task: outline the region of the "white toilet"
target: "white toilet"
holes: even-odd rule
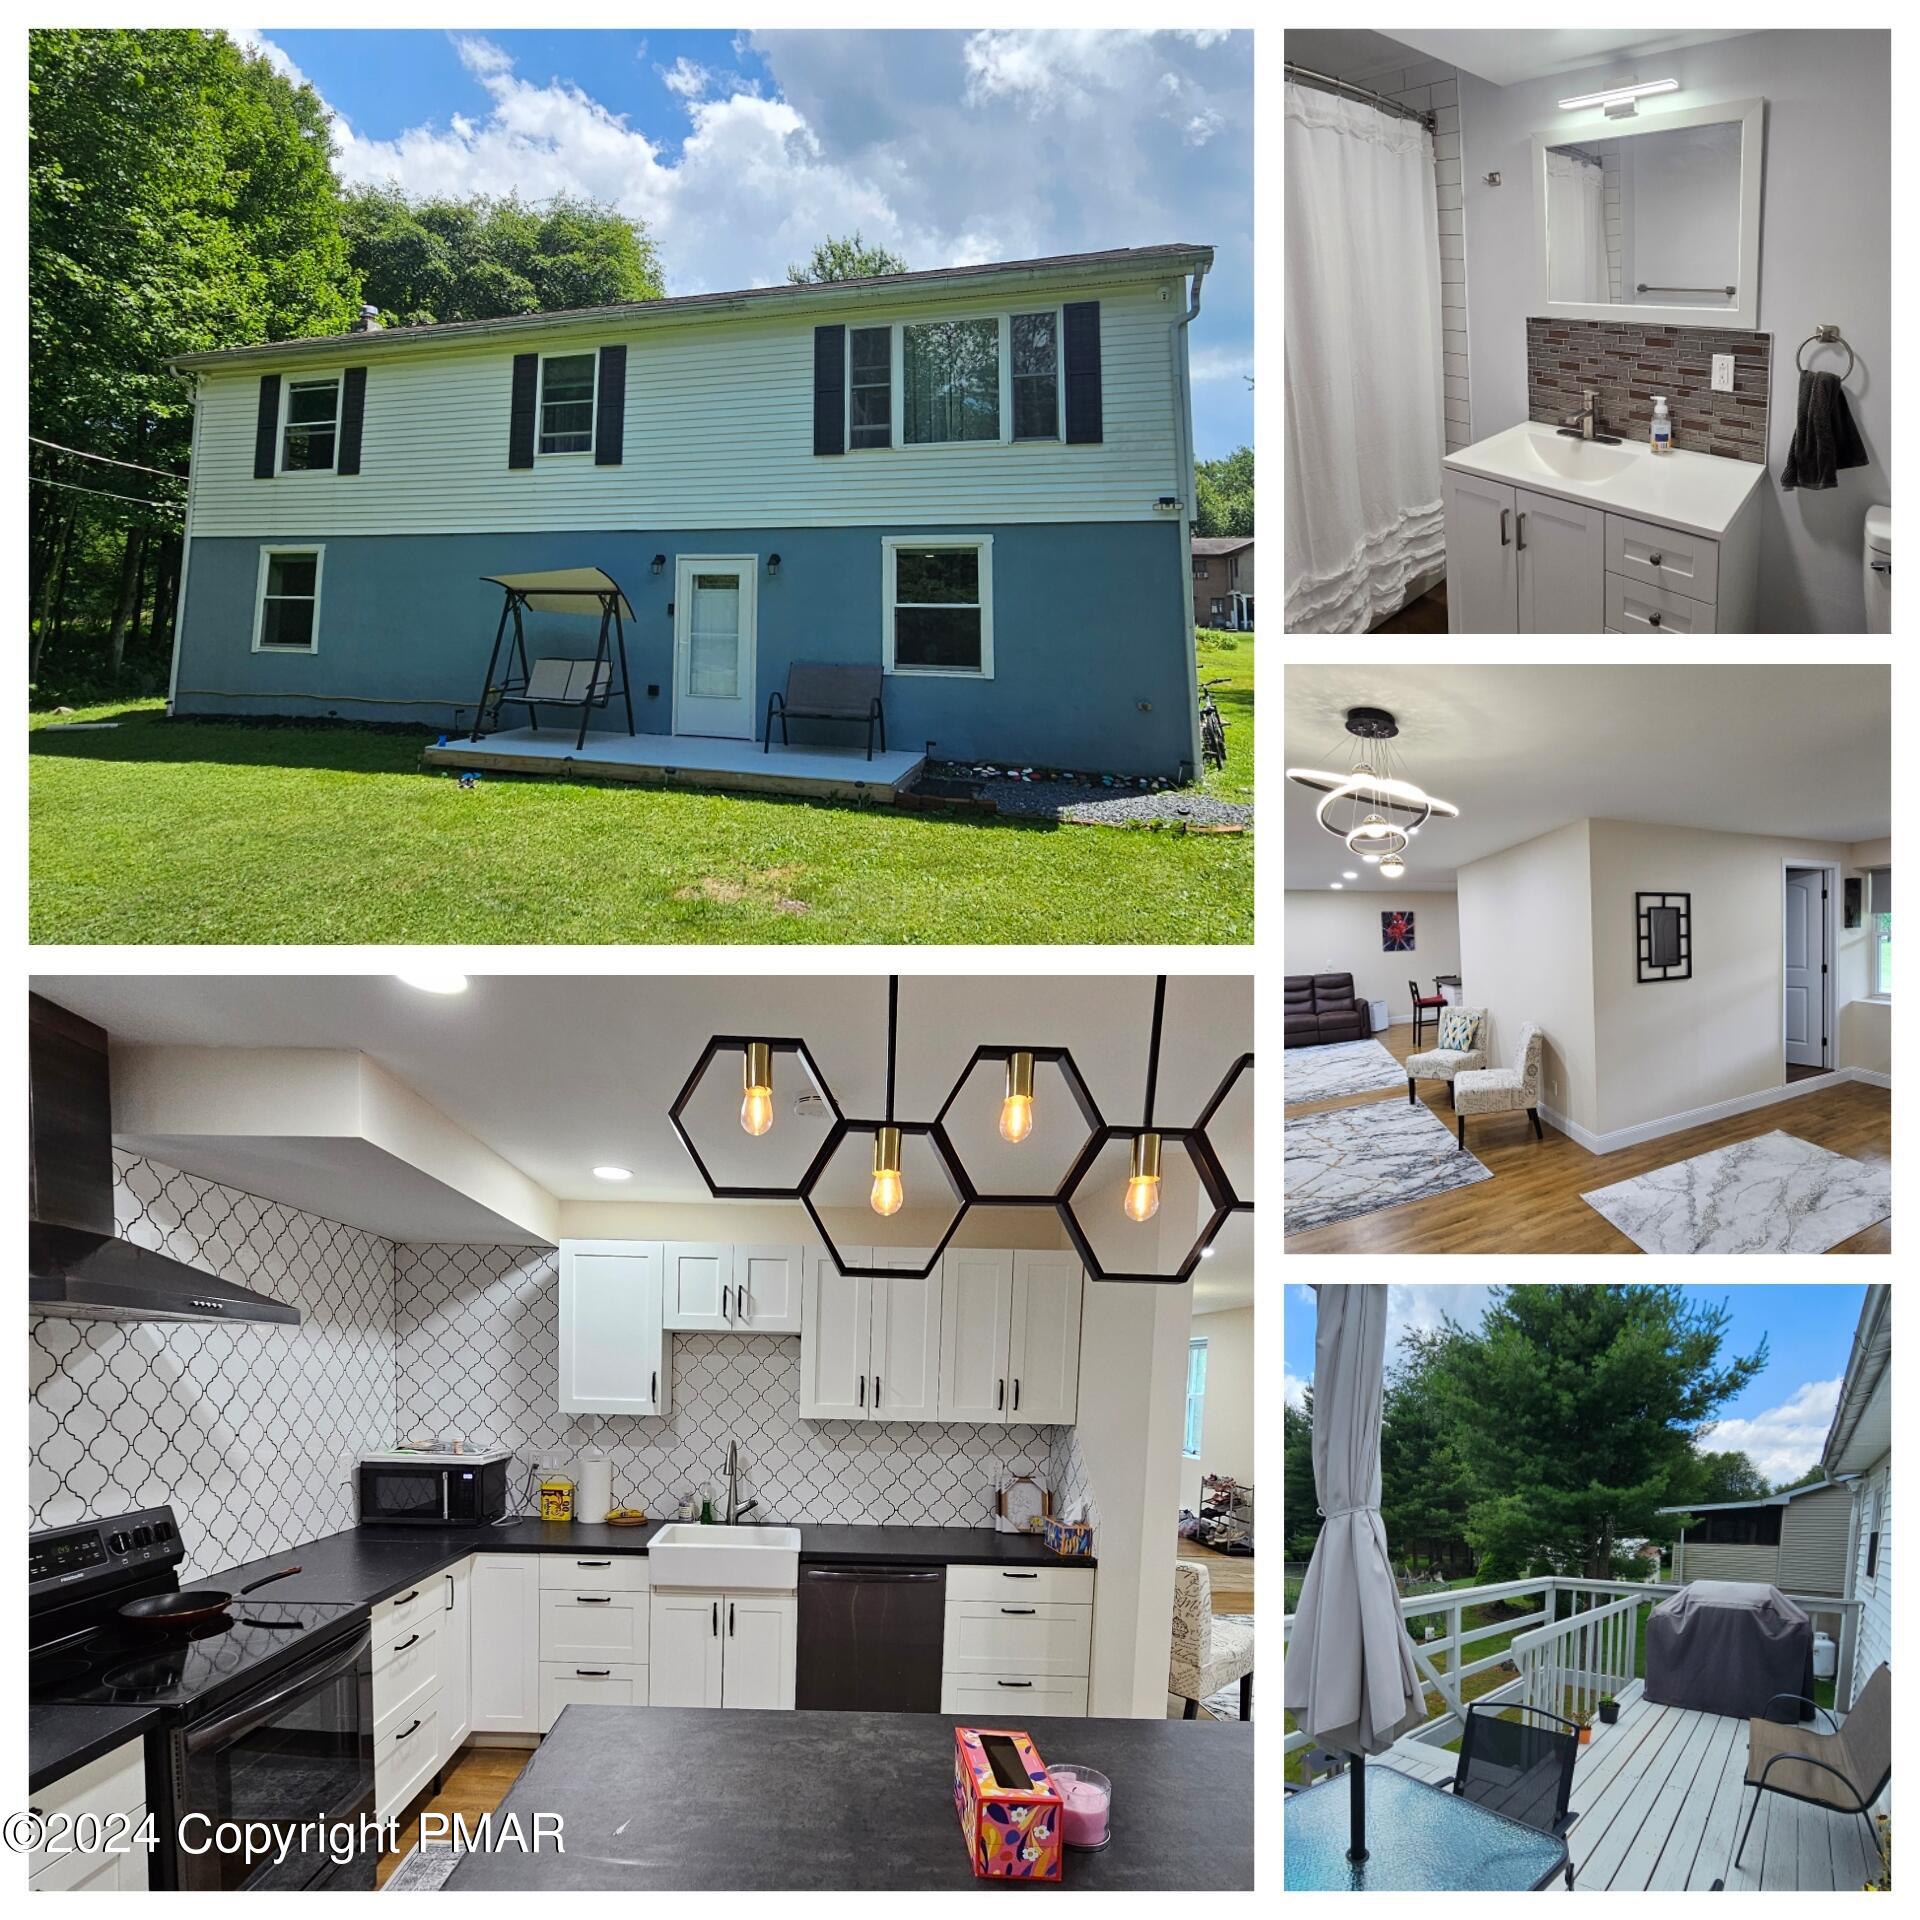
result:
[[[1866,514],[1863,553],[1863,583],[1866,612],[1866,631],[1871,634],[1891,634],[1891,510],[1889,505],[1873,505]]]

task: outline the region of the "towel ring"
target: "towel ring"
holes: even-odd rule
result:
[[[1837,328],[1830,331],[1823,328],[1803,342],[1796,353],[1796,370],[1805,373],[1802,357],[1807,346],[1818,343],[1839,345],[1847,352],[1849,365],[1846,372],[1840,376],[1842,382],[1852,374],[1855,362],[1853,352],[1849,344],[1839,337]]]

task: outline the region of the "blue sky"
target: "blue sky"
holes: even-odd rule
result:
[[[1752,1351],[1764,1334],[1769,1341],[1768,1367],[1724,1409],[1709,1443],[1715,1450],[1745,1451],[1773,1481],[1791,1478],[1816,1462],[1830,1422],[1866,1289],[1861,1284],[1686,1286],[1681,1291],[1698,1302],[1727,1305],[1731,1318],[1722,1351],[1727,1358]],[[1427,1285],[1391,1288],[1388,1351],[1391,1360],[1403,1329],[1437,1327],[1445,1314],[1463,1325],[1477,1325],[1493,1289],[1485,1286]],[[1288,1399],[1297,1403],[1300,1388],[1313,1374],[1315,1320],[1311,1287],[1294,1283],[1286,1289],[1283,1323],[1285,1386]]]
[[[1215,30],[736,31],[497,31],[262,29],[235,33],[317,90],[335,115],[336,169],[348,182],[395,180],[412,192],[586,194],[645,220],[659,243],[673,294],[772,283],[829,231],[882,241],[919,268],[1177,240],[1213,243],[1218,253],[1192,337],[1197,454],[1212,459],[1252,440],[1252,36]]]

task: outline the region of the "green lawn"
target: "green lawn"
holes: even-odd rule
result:
[[[605,784],[486,778],[471,790],[417,762],[425,736],[371,730],[167,722],[157,701],[124,701],[59,716],[63,720],[118,720],[113,731],[47,733],[48,714],[31,719],[31,938],[38,943],[1250,943],[1253,931],[1253,838],[1043,824]],[[1206,782],[1222,799],[1251,800],[1253,636],[1201,634],[1202,674],[1235,681],[1215,693],[1229,725],[1229,765]]]

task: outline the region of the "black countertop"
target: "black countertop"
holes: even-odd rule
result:
[[[502,1805],[530,1831],[537,1812],[562,1816],[565,1852],[475,1854],[447,1882],[447,1891],[578,1891],[937,1889],[986,1885],[972,1875],[953,1797],[953,1716],[906,1713],[822,1713],[569,1705]],[[1085,1890],[1249,1890],[1254,1884],[1253,1728],[1237,1721],[1015,1718],[1007,1723],[1029,1731],[1043,1759],[1095,1766],[1114,1782],[1113,1839],[1101,1853],[1066,1853],[1062,1885]]]
[[[36,1792],[127,1741],[139,1738],[162,1717],[155,1708],[84,1705],[36,1704],[29,1708],[29,1792]]]

